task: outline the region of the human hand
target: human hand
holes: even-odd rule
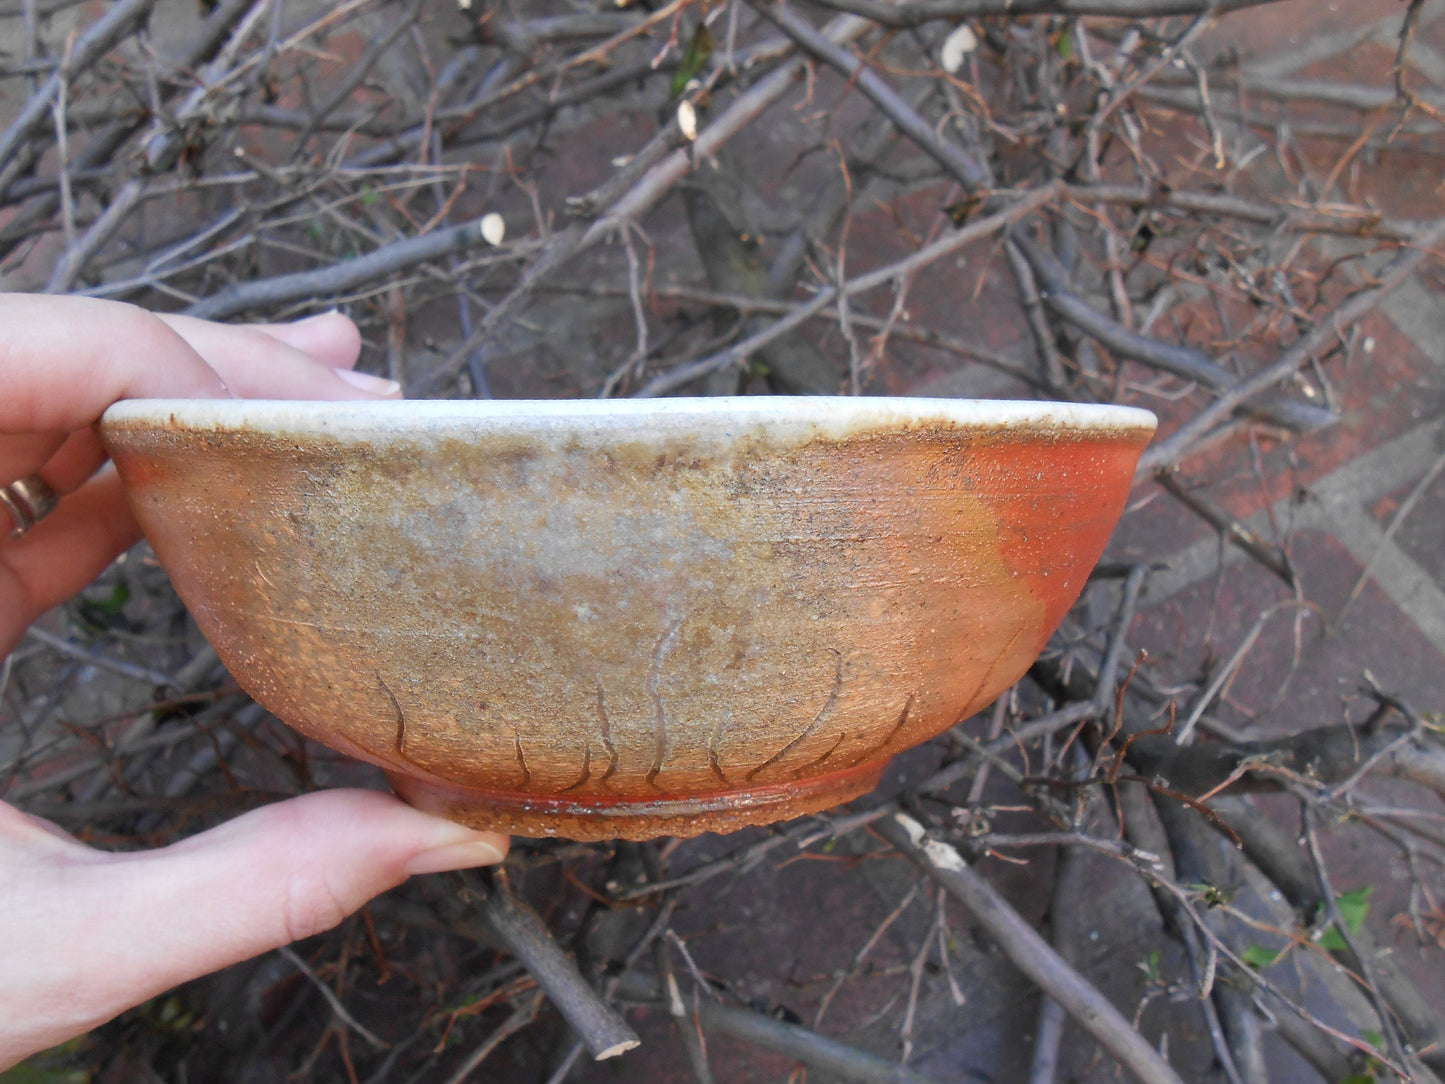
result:
[[[337,790],[312,794],[274,804],[159,851],[114,854],[88,848],[51,823],[0,805],[0,1069],[92,1028],[171,986],[326,929],[409,875],[495,863],[505,856],[508,839],[425,815],[382,793]],[[353,372],[360,338],[348,319],[334,313],[287,325],[224,326],[182,317],[152,315],[127,305],[77,298],[0,295],[0,484],[36,474],[61,497],[55,510],[20,538],[7,537],[6,511],[0,506],[0,655],[11,650],[30,621],[84,587],[140,535],[91,426],[117,399],[137,397],[348,399],[396,397],[395,384]]]

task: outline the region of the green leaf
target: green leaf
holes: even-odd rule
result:
[[[48,1069],[26,1062],[0,1073],[0,1084],[90,1084],[92,1077],[89,1071],[82,1069]]]
[[[1059,34],[1054,45],[1060,58],[1066,61],[1070,59],[1073,55],[1073,48],[1072,35],[1066,31]]]
[[[1374,1075],[1364,1074],[1354,1074],[1340,1079],[1339,1084],[1377,1084],[1377,1079]]]
[[[130,591],[128,586],[124,581],[120,581],[115,584],[109,597],[102,599],[88,599],[86,604],[93,609],[101,612],[113,614],[121,611],[130,598]]]
[[[1379,1032],[1371,1029],[1365,1029],[1362,1033],[1363,1038],[1378,1049],[1383,1051],[1385,1047],[1383,1035]]]
[[[69,1064],[81,1051],[90,1037],[84,1035],[37,1054],[24,1062],[0,1073],[0,1084],[90,1084],[93,1076],[88,1069],[77,1068]]]
[[[1374,887],[1368,885],[1354,892],[1342,894],[1336,898],[1342,916],[1351,933],[1360,933],[1369,911],[1369,900]]]
[[[1136,964],[1151,984],[1158,984],[1162,979],[1160,951],[1156,949],[1151,951],[1145,959]]]
[[[1336,897],[1336,901],[1347,928],[1353,934],[1358,934],[1362,928],[1369,911],[1369,900],[1374,886],[1368,886]],[[1318,937],[1318,944],[1328,951],[1345,951],[1348,946],[1341,932],[1333,924]]]
[[[689,82],[699,74],[714,48],[714,41],[705,22],[699,24],[691,39],[677,71],[674,75],[670,89],[670,95],[674,98],[679,97],[685,90]]]
[[[1265,970],[1284,955],[1284,950],[1273,950],[1257,944],[1248,946],[1241,953],[1241,957],[1248,966],[1257,971]]]

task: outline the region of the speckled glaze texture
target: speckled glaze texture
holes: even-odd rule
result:
[[[870,790],[890,756],[927,739],[988,703],[1024,673],[1079,593],[1121,510],[1154,419],[1136,410],[947,401],[742,399],[616,404],[315,404],[130,402],[111,409],[100,427],[145,532],[197,621],[241,685],[279,717],[310,737],[382,766],[407,801],[479,827],[584,840],[725,831],[822,809]]]

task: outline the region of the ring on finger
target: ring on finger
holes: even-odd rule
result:
[[[21,538],[55,508],[59,500],[53,488],[37,475],[31,473],[0,488],[0,501],[9,511],[15,524],[10,533],[11,538]]]

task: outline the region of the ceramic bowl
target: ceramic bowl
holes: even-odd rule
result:
[[[632,401],[298,403],[250,401],[123,401],[100,424],[141,526],[195,618],[243,689],[304,735],[381,766],[407,802],[476,826],[583,840],[721,831],[815,812],[872,789],[888,759],[984,707],[1026,671],[1081,590],[1120,513],[1155,418],[1134,408],[926,399],[753,397]]]

